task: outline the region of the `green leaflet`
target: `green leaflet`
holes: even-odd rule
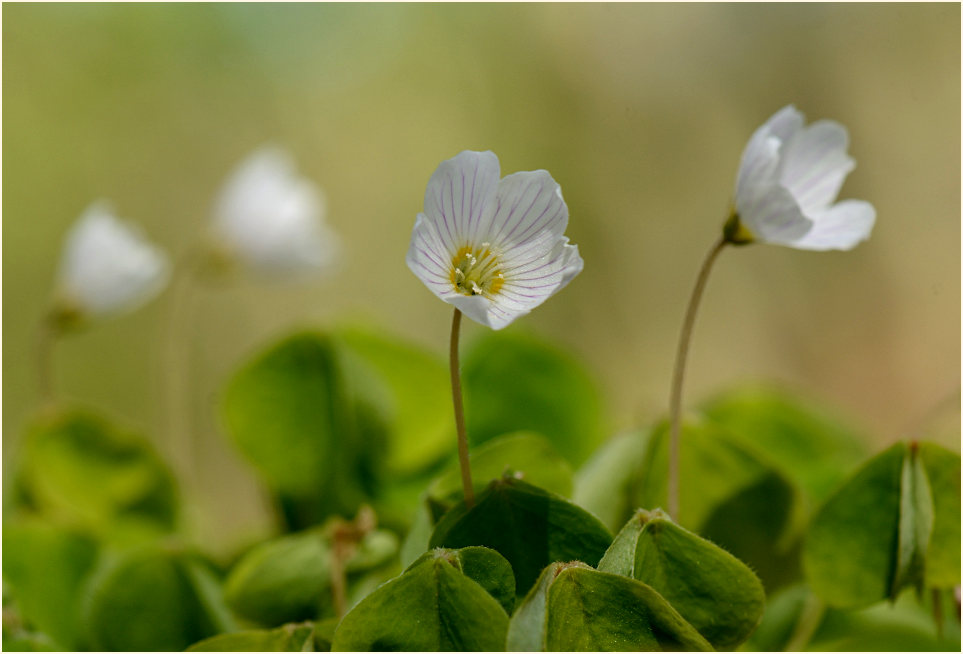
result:
[[[82,639],[81,625],[76,608],[82,594],[84,581],[93,569],[98,553],[98,546],[91,538],[73,531],[41,523],[6,523],[3,528],[3,581],[12,588],[23,617],[28,623],[54,640],[61,650],[75,650],[80,648]]]
[[[494,550],[477,546],[458,549],[448,549],[440,548],[426,553],[411,565],[409,569],[417,566],[427,559],[444,557],[467,577],[476,582],[502,606],[506,613],[510,614],[515,604],[515,582],[511,567],[507,560]]]
[[[220,602],[219,593],[208,592],[209,587],[218,584],[205,564],[188,555],[166,551],[158,547],[149,547],[126,552],[116,557],[96,573],[84,605],[83,614],[90,646],[93,650],[132,651],[181,650],[197,641],[234,627],[223,621],[229,612]]]
[[[830,605],[841,608],[859,608],[887,598],[895,598],[904,587],[922,588],[927,582],[947,586],[959,583],[959,457],[935,445],[898,443],[868,461],[830,497],[813,518],[805,546],[804,559],[807,577],[814,591]]]
[[[631,516],[641,480],[640,474],[648,443],[648,433],[628,432],[613,437],[603,444],[577,472],[572,498],[574,502],[598,517],[611,530],[618,529]]]
[[[220,652],[240,651],[249,652],[267,651],[278,652],[314,652],[314,625],[308,622],[302,623],[287,624],[272,630],[252,630],[216,635],[193,644],[185,651]]]
[[[587,458],[604,433],[602,422],[602,400],[594,381],[581,364],[568,353],[529,336],[510,331],[487,332],[467,349],[463,362],[463,384],[468,437],[473,447],[505,433],[521,430],[543,433],[568,461],[577,465]]]
[[[435,527],[429,546],[457,548],[479,545],[496,550],[510,562],[515,576],[517,596],[522,596],[528,591],[546,565],[558,560],[580,560],[595,564],[601,558],[611,541],[611,536],[604,526],[590,514],[560,497],[512,477],[507,477],[491,483],[487,489],[476,497],[476,505],[470,509],[462,502],[446,513]]]
[[[654,590],[643,583],[623,576],[597,571],[579,562],[550,564],[543,572],[512,618],[507,639],[507,650],[512,651],[657,651],[666,650],[711,651],[711,646]]]
[[[381,586],[365,598],[345,616],[335,632],[331,651],[440,651],[503,650],[509,619],[501,605],[480,585],[461,572],[450,559],[451,552],[440,550],[427,554],[401,575]]]
[[[95,412],[76,409],[63,409],[46,413],[34,419],[25,436],[24,449],[17,477],[17,492],[25,501],[22,509],[87,528],[99,535],[123,542],[141,541],[172,530],[176,521],[177,505],[174,480],[168,469],[145,438],[117,428]]]
[[[765,595],[759,580],[748,567],[723,549],[675,524],[660,509],[651,512],[639,510],[618,535],[599,565],[599,570],[635,578],[650,586],[669,602],[675,610],[717,649],[731,649],[747,639],[761,618],[765,603]]]

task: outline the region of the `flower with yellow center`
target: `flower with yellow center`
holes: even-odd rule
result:
[[[465,151],[441,164],[430,179],[425,196],[424,212],[417,216],[406,260],[409,268],[435,294],[477,322],[495,329],[501,329],[539,305],[567,284],[584,267],[577,248],[563,235],[568,221],[568,211],[559,186],[547,171],[541,170],[514,173],[501,180],[498,158],[491,152]]]

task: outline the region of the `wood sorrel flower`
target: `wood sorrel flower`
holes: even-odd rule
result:
[[[216,247],[253,269],[266,274],[283,277],[320,271],[332,263],[339,250],[339,239],[324,222],[325,206],[323,194],[317,186],[297,174],[294,162],[289,153],[274,147],[265,147],[256,151],[241,163],[225,184],[215,206],[212,227]]]
[[[425,196],[424,212],[417,216],[406,260],[409,268],[432,292],[476,321],[494,329],[501,329],[518,317],[529,312],[567,284],[584,267],[577,248],[563,234],[568,222],[568,211],[559,186],[547,171],[518,172],[501,179],[499,162],[494,153],[465,151],[442,163],[430,178]]]
[[[167,256],[160,250],[148,242],[137,228],[117,219],[105,203],[95,203],[86,209],[67,237],[59,269],[55,318],[62,320],[101,316],[135,309],[152,298],[163,289],[169,278],[170,266]]]
[[[760,241],[809,250],[847,250],[868,238],[875,220],[875,210],[870,203],[858,200],[847,200],[833,204],[846,176],[856,164],[847,154],[848,134],[842,125],[825,119],[804,127],[804,116],[791,105],[780,110],[752,135],[742,157],[737,179],[734,211],[725,227],[725,237],[729,242],[738,244]]]

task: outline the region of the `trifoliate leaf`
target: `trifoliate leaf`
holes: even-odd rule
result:
[[[521,597],[529,590],[544,567],[552,562],[560,560],[580,560],[596,565],[611,541],[611,535],[595,517],[558,496],[511,477],[491,482],[487,489],[476,497],[476,505],[470,509],[462,502],[446,513],[436,526],[429,543],[430,547],[460,548],[478,545],[496,550],[510,562],[515,576],[516,594]]]

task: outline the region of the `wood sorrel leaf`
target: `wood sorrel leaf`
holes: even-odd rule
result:
[[[443,556],[466,576],[476,582],[498,602],[509,615],[512,610],[516,599],[514,578],[511,566],[506,559],[493,549],[473,546],[459,549],[447,549],[441,548],[425,553],[408,568],[413,568],[428,559]]]
[[[240,651],[308,652],[314,651],[314,626],[311,622],[287,624],[271,630],[252,630],[216,635],[193,644],[185,651],[220,652]]]
[[[766,460],[746,447],[726,430],[713,422],[700,419],[684,421],[681,434],[680,501],[678,524],[711,539],[754,569],[770,591],[797,578],[799,574],[798,549],[805,518],[801,495],[794,485]],[[662,423],[654,429],[642,468],[640,491],[636,506],[663,506],[665,499],[667,459],[668,424]]]
[[[274,626],[317,617],[322,606],[329,598],[330,578],[330,548],[317,529],[260,544],[245,554],[231,571],[225,583],[224,596],[229,606],[238,615],[261,625]]]
[[[589,456],[603,433],[601,397],[593,380],[581,364],[565,352],[535,339],[515,332],[492,331],[475,341],[465,354],[463,366],[463,379],[468,438],[474,446],[500,435],[518,430],[533,431],[545,435],[559,452],[573,464],[579,464]]]
[[[907,586],[923,587],[927,556],[936,522],[940,524],[937,543],[937,562],[943,556],[944,534],[959,517],[945,515],[945,500],[941,500],[941,516],[937,522],[933,495],[925,462],[917,444],[898,443],[871,459],[837,490],[818,511],[812,521],[805,545],[804,560],[807,576],[812,589],[829,604],[841,608],[863,607],[886,598],[894,598]],[[943,478],[944,464],[933,466],[942,494],[953,488],[952,474]],[[931,455],[937,450],[927,448],[931,462],[941,457]],[[958,495],[958,480],[954,486]]]
[[[496,550],[509,561],[514,571],[517,596],[522,596],[529,590],[544,567],[552,562],[560,560],[580,560],[596,564],[612,540],[610,533],[595,517],[560,497],[512,477],[506,477],[491,483],[487,489],[477,496],[475,506],[469,510],[462,501],[444,515],[435,528],[428,546],[458,548],[480,545]]]
[[[511,619],[507,640],[507,649],[511,651],[659,651],[664,650],[711,651],[711,646],[660,594],[645,584],[627,577],[598,571],[580,562],[564,563],[555,562],[546,567]]]
[[[613,437],[600,447],[576,473],[573,496],[573,501],[599,518],[611,531],[620,528],[631,515],[635,506],[635,499],[639,492],[640,474],[648,443],[648,433],[628,432]]]
[[[26,622],[53,639],[61,650],[78,650],[81,646],[81,627],[76,608],[82,594],[83,583],[93,568],[98,552],[97,544],[89,537],[73,531],[41,523],[6,523],[3,528],[2,542],[3,556],[2,562],[4,583],[12,588],[22,616]]]
[[[175,486],[172,475],[145,438],[117,428],[98,415],[85,410],[68,409],[45,413],[33,422],[26,435],[22,462],[18,473],[17,490],[26,510],[86,527],[99,535],[117,540],[143,539],[173,529],[177,512]]]
[[[747,639],[761,618],[765,603],[765,595],[760,581],[748,567],[723,549],[674,523],[661,510],[649,511],[639,510],[617,536],[599,564],[599,570],[638,579],[656,590],[703,636],[717,649],[732,649]]]
[[[480,445],[471,452],[470,459],[473,484],[477,494],[493,480],[509,475],[553,493],[566,497],[571,494],[573,473],[570,465],[556,451],[549,440],[540,434],[528,432],[517,432],[497,437]],[[459,466],[453,461],[446,471],[431,484],[427,492],[432,499],[440,502],[461,500],[462,486]]]
[[[221,621],[228,611],[222,606],[214,607],[209,603],[218,599],[196,586],[196,578],[207,576],[210,583],[215,583],[205,565],[188,555],[151,547],[125,552],[109,562],[94,575],[84,609],[84,621],[87,627],[90,647],[95,650],[128,651],[181,650],[195,642],[232,627]]]
[[[925,563],[925,585],[936,588],[947,588],[959,585],[961,580],[960,555],[961,545],[961,456],[935,444],[923,442],[919,444],[919,455],[927,475],[933,502],[933,526]]]
[[[452,561],[450,552],[440,550],[429,553],[401,575],[381,586],[363,600],[346,615],[335,632],[332,651],[440,651],[503,650],[509,619],[501,605],[479,584],[462,573]]]
[[[751,386],[728,391],[701,406],[701,411],[707,419],[722,426],[745,447],[767,459],[785,476],[791,480],[814,502],[822,501],[865,456],[865,440],[842,419],[817,403],[775,387]]]
[[[414,472],[436,461],[449,452],[454,435],[451,412],[451,394],[445,362],[433,353],[392,337],[357,328],[337,330],[335,337],[344,354],[353,382],[363,387],[363,392],[386,414],[391,433],[385,454],[385,463],[390,472],[405,473]]]

